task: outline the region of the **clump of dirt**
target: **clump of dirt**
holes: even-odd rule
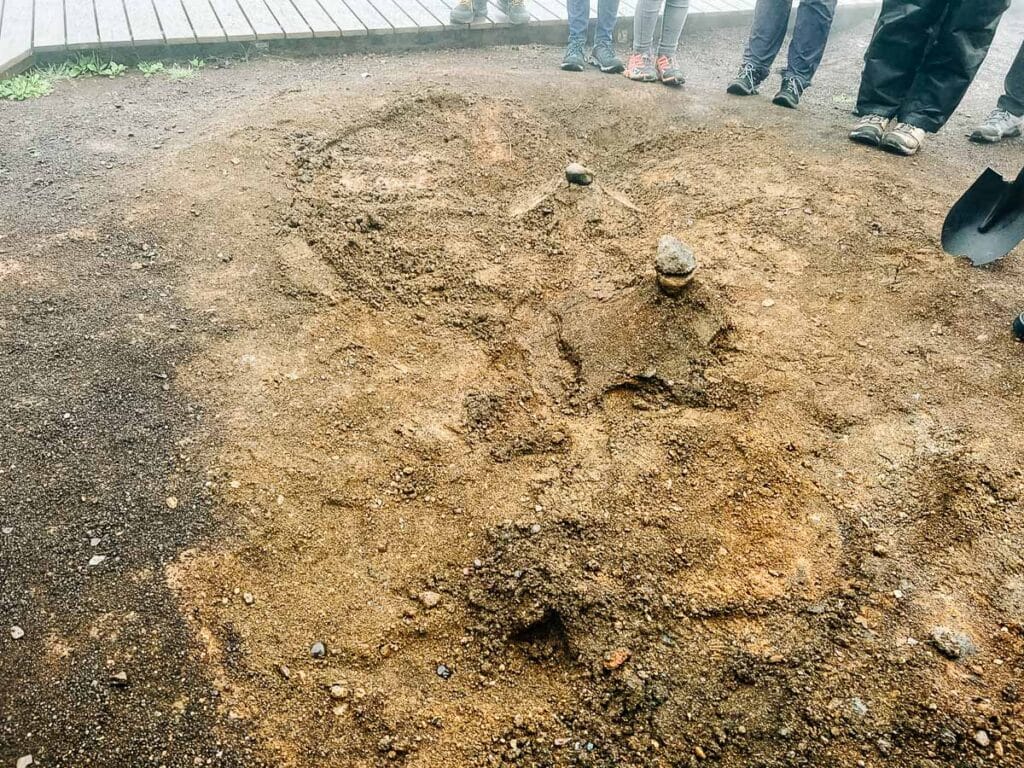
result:
[[[978,323],[1000,327],[1015,299],[993,273],[969,271],[938,253],[934,241],[945,192],[924,186],[906,203],[907,181],[872,158],[790,157],[777,136],[743,126],[690,127],[655,113],[639,134],[587,129],[585,119],[539,93],[521,100],[440,91],[367,104],[362,116],[340,125],[304,114],[205,147],[206,160],[252,154],[236,187],[195,174],[213,222],[238,222],[232,260],[217,276],[195,274],[193,301],[229,315],[235,332],[178,373],[181,380],[219,409],[225,444],[209,484],[250,533],[221,551],[191,552],[169,574],[217,672],[224,717],[248,720],[281,765],[690,765],[711,759],[727,766],[986,763],[993,757],[1019,762],[1022,748],[1016,686],[1024,667],[1024,618],[1021,614],[1021,472],[1004,448],[1020,436],[1020,354],[1006,341],[978,338]],[[655,288],[653,258],[658,238],[668,232],[695,246],[702,269],[679,299],[665,298]],[[979,650],[970,658],[948,660],[927,642],[935,625],[964,632]],[[597,170],[596,185],[570,188],[560,177],[572,158]],[[198,248],[207,234],[193,222],[181,237]],[[764,148],[758,155],[732,151],[739,136]]]

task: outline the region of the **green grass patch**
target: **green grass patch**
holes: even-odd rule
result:
[[[138,70],[146,77],[150,77],[164,71],[165,69],[163,62],[159,61],[140,61],[137,66]]]

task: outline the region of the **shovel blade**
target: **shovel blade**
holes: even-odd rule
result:
[[[1024,196],[1019,195],[1014,183],[1006,181],[996,172],[989,167],[952,207],[946,217],[942,231],[942,247],[950,254],[968,257],[975,266],[987,264],[1005,256],[1024,238]],[[989,220],[994,211],[998,213],[993,220]]]

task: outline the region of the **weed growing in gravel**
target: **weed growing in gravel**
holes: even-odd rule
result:
[[[163,63],[159,61],[140,61],[137,66],[138,70],[146,77],[148,77],[163,72],[165,68]]]
[[[41,72],[33,71],[0,81],[0,100],[22,101],[28,99],[38,98],[50,94],[53,89],[53,81]]]
[[[93,77],[97,76],[116,77],[125,73],[127,69],[125,65],[106,59],[101,59],[97,53],[81,54],[66,64],[70,78]]]

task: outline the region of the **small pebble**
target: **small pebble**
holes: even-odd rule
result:
[[[974,735],[975,742],[981,747],[986,748],[992,743],[989,734],[984,730],[978,730]]]
[[[243,600],[246,605],[253,605],[255,601],[253,594],[249,592],[243,592]]]
[[[15,768],[27,768],[35,763],[31,754],[20,757],[16,760]]]
[[[166,505],[169,509],[173,510],[177,508],[179,503],[177,498],[173,496],[166,497]]]
[[[23,629],[19,626],[15,625],[10,628],[10,634],[13,640],[17,640],[22,638],[25,633]]]
[[[775,305],[775,301],[771,298],[767,298],[762,301],[762,307],[769,308]]]
[[[124,671],[120,671],[110,676],[110,683],[112,686],[121,687],[127,686],[128,682],[128,674]]]
[[[450,667],[444,664],[439,664],[436,668],[436,674],[444,680],[448,680],[452,676],[453,672]]]
[[[344,699],[348,697],[349,693],[348,689],[339,684],[332,684],[329,690],[331,698],[338,700]]]
[[[91,557],[88,563],[89,566],[96,566],[104,562],[108,557],[104,555],[96,555]]]
[[[425,591],[419,594],[419,600],[424,607],[428,609],[431,609],[437,606],[441,600],[441,596],[439,593],[431,591]]]
[[[617,648],[605,654],[604,665],[607,670],[614,670],[623,666],[631,658],[631,651],[625,648]]]
[[[312,658],[319,659],[325,658],[327,654],[327,650],[325,645],[323,642],[317,641],[310,648],[310,654]]]

